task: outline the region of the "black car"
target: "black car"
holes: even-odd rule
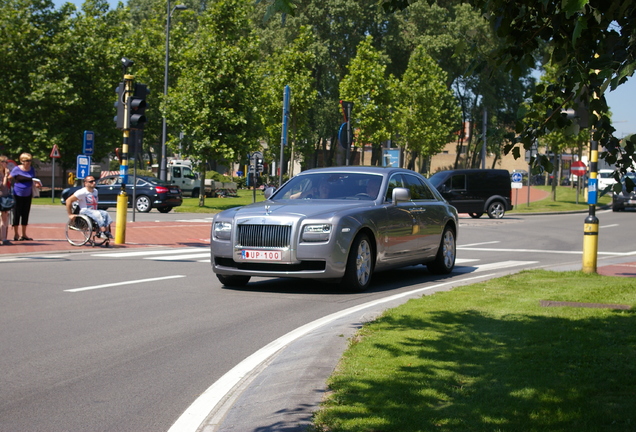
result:
[[[627,192],[626,183],[626,177],[629,177],[633,184],[636,184],[636,173],[630,172],[626,174],[626,176],[622,178],[621,183],[622,189],[620,193],[613,192],[612,209],[615,213],[617,211],[622,211],[628,208],[636,208],[636,189],[632,190],[632,192]]]
[[[182,195],[181,190],[178,186],[167,183],[155,177],[143,176],[136,176],[135,199],[135,209],[140,212],[149,212],[153,207],[163,213],[167,213],[173,208],[182,205]],[[117,197],[121,191],[121,177],[117,175],[110,175],[98,179],[96,183],[96,187],[99,197],[99,208],[104,210],[110,207],[116,207],[117,203]],[[132,207],[133,197],[133,183],[134,177],[129,174],[128,179],[129,183],[126,186],[126,192],[128,196],[128,207]],[[82,187],[73,187],[62,190],[61,203],[65,204],[67,198]]]
[[[449,203],[455,207],[459,213],[467,213],[474,218],[480,218],[485,212],[491,218],[502,218],[506,211],[512,210],[511,197],[511,179],[510,174],[507,170],[499,169],[461,169],[436,172],[429,180]]]

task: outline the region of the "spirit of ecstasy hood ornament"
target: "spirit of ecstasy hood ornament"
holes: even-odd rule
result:
[[[268,215],[270,214],[270,206],[271,205],[267,204],[265,206],[265,214]]]

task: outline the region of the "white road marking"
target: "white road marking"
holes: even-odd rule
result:
[[[456,258],[455,264],[462,264],[471,262],[480,261],[479,259],[468,259]]]
[[[127,285],[136,284],[164,280],[187,277],[184,275],[171,275],[171,276],[152,278],[144,279],[114,283],[99,285],[85,287],[66,290],[63,291],[67,292],[71,292],[72,293],[85,291],[106,288]]]
[[[169,249],[149,251],[132,251],[113,253],[101,253],[91,255],[96,256],[118,258],[127,257],[144,256],[163,255],[185,253],[193,252],[194,250],[203,248],[191,248],[173,249]]]
[[[261,364],[284,347],[312,331],[343,317],[370,307],[386,303],[458,282],[464,282],[491,277],[495,274],[489,274],[456,281],[451,281],[402,293],[373,301],[338,312],[319,319],[293,330],[257,351],[242,361],[220,378],[199,396],[171,427],[168,432],[185,432],[196,431],[209,414],[217,409],[217,405],[222,404],[225,398],[240,381],[247,377]]]
[[[457,247],[458,250],[474,251],[497,252],[521,252],[542,253],[565,254],[571,254],[580,255],[584,252],[580,251],[566,251],[550,250],[528,249],[509,249],[487,248],[479,248],[467,247],[463,246],[461,247]],[[600,251],[596,253],[600,255],[621,256],[627,256],[636,255],[636,251],[624,252],[604,252]]]
[[[598,228],[607,228],[616,227],[620,225],[618,224],[612,224],[608,225],[601,226]]]
[[[472,272],[491,271],[499,269],[508,268],[518,266],[526,265],[530,265],[538,263],[539,261],[512,261],[507,261],[485,264],[478,265],[472,266],[462,266],[454,268],[454,272],[465,273]]]
[[[157,257],[149,257],[144,259],[148,260],[165,261],[170,261],[181,260],[201,258],[210,257],[210,252],[208,251],[204,253],[188,254],[171,256]]]
[[[491,241],[487,242],[475,243],[471,244],[459,246],[458,244],[457,248],[462,248],[478,246],[490,244],[496,244],[501,242],[499,241]]]

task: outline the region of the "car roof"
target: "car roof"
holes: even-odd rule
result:
[[[414,171],[402,168],[392,167],[368,166],[336,166],[330,167],[314,168],[303,171],[296,175],[305,175],[315,173],[355,173],[376,174],[387,175],[394,172],[412,173],[422,175]]]

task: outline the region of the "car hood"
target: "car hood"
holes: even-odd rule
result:
[[[244,218],[268,216],[277,217],[294,217],[299,218],[328,217],[332,214],[337,213],[342,213],[352,209],[358,209],[368,207],[370,208],[378,206],[374,201],[354,201],[332,200],[287,200],[273,201],[269,200],[267,201],[259,202],[242,207],[233,208],[220,213],[219,216]]]

